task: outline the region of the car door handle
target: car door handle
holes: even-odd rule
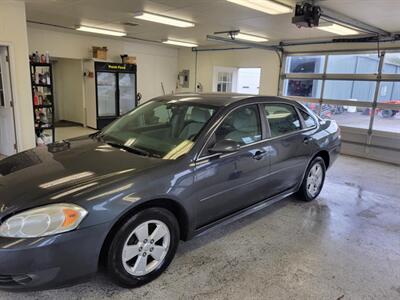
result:
[[[257,150],[253,156],[253,159],[257,160],[261,160],[264,156],[266,152],[267,151],[258,150],[258,152]]]
[[[303,141],[304,144],[309,144],[309,142],[313,139],[309,137],[305,137]]]

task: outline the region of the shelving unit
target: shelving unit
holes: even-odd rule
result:
[[[43,141],[46,143],[55,143],[55,131],[54,120],[55,116],[54,101],[52,66],[50,63],[39,63],[31,62],[30,65],[32,92],[32,99],[34,116],[35,132],[37,137],[42,137],[44,133],[47,136],[50,131],[51,133],[51,141],[47,140]]]

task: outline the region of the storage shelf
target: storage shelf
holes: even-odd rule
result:
[[[47,104],[43,105],[34,105],[35,110],[36,109],[45,108],[52,108],[53,105],[51,104]]]
[[[52,129],[55,127],[52,125],[43,125],[39,128],[44,129]],[[40,124],[35,123],[35,127],[38,128],[38,125]]]
[[[42,84],[32,83],[32,86],[35,87],[44,87],[51,88],[52,86],[48,84]]]
[[[47,63],[33,62],[29,63],[31,64],[31,66],[47,67],[51,67],[51,64]]]
[[[45,83],[36,83],[38,73],[46,76],[47,82],[48,81],[53,82],[52,69],[52,64],[46,63],[30,62],[31,81],[32,93],[32,102],[35,123],[34,126],[37,138],[41,135],[44,130],[51,130],[52,134],[52,142],[55,143],[55,135],[54,116],[55,118],[54,102],[53,85]],[[40,118],[41,113],[45,114],[46,119],[51,122],[44,124],[40,122],[41,116]],[[38,100],[37,97],[39,97],[42,96],[42,100]],[[34,104],[37,103],[43,103],[42,101],[47,104]],[[45,69],[40,70],[40,67],[44,67]]]

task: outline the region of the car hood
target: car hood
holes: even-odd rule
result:
[[[57,152],[49,151],[48,147],[40,147],[12,156],[0,161],[0,218],[17,211],[51,203],[66,202],[67,197],[60,197],[60,195],[88,188],[96,189],[110,182],[116,182],[157,166],[170,163],[170,161],[138,155],[116,148],[88,137],[70,140],[70,146],[63,150]]]

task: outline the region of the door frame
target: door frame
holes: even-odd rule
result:
[[[7,42],[0,41],[0,47],[6,47],[7,49],[8,62],[9,84],[11,99],[7,99],[6,101],[10,101],[11,105],[12,117],[14,125],[14,148],[16,153],[22,150],[19,145],[21,145],[20,136],[16,133],[21,131],[22,130],[20,126],[21,122],[20,121],[20,117],[15,108],[18,103],[17,98],[16,90],[13,88],[16,86],[15,67],[14,47],[11,43]]]

